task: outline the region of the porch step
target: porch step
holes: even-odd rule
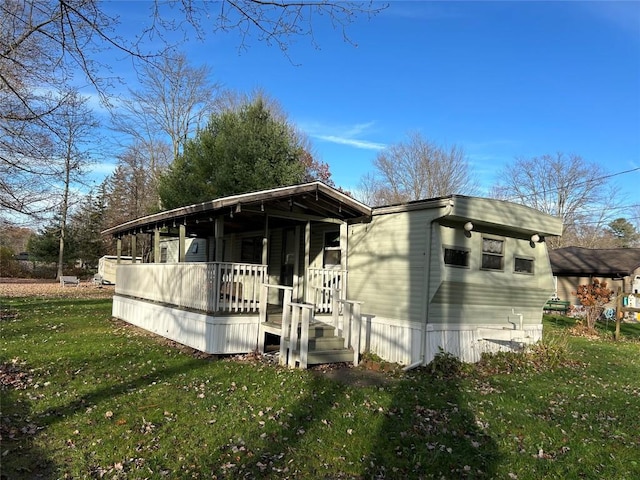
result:
[[[352,362],[354,358],[353,350],[341,348],[343,349],[321,350],[308,351],[308,365],[312,365],[332,363]]]
[[[339,350],[344,348],[344,339],[341,337],[334,336],[330,337],[325,337],[309,338],[309,350]]]
[[[344,338],[335,335],[335,331],[334,327],[321,321],[313,322],[309,327],[308,365],[312,365],[332,363],[352,362],[354,357],[353,350],[344,348]],[[296,351],[299,351],[299,343],[296,347]],[[274,331],[272,332],[278,334]]]

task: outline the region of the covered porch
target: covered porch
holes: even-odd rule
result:
[[[114,302],[114,316],[209,353],[239,353],[262,349],[267,334],[280,336],[282,359],[289,364],[292,356],[289,352],[298,352],[294,364],[306,365],[302,344],[309,344],[308,332],[315,331],[322,337],[325,331],[317,328],[320,321],[329,324],[339,339],[332,342],[345,344],[343,314],[354,310],[348,298],[348,224],[369,220],[370,208],[319,182],[234,196],[151,215],[110,229],[103,233],[116,237],[118,257],[127,247],[132,258],[143,256],[145,263],[119,264]],[[137,246],[144,243],[153,246],[149,252],[137,252]],[[194,249],[198,249],[198,262],[192,258]],[[141,236],[146,236],[146,242],[139,242]]]

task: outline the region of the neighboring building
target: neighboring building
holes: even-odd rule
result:
[[[141,218],[103,232],[114,236],[152,234],[154,241],[154,263],[119,265],[113,308],[114,316],[208,353],[240,353],[262,348],[267,334],[282,338],[280,327],[290,316],[295,326],[308,308],[313,311],[309,348],[317,354],[309,363],[322,363],[338,357],[322,356],[320,351],[334,344],[323,322],[333,324],[339,337],[337,344],[353,347],[355,353],[370,350],[386,360],[409,366],[427,365],[442,348],[466,361],[478,361],[482,352],[516,348],[542,338],[542,307],[555,290],[544,237],[561,235],[562,227],[560,220],[527,207],[502,201],[456,195],[373,209],[322,183],[316,182],[217,199]],[[179,263],[162,264],[161,246],[167,235],[176,235]],[[207,255],[200,263],[186,263],[188,238],[198,238]],[[290,351],[301,350],[297,343]]]
[[[98,260],[98,277],[101,283],[109,285],[113,285],[116,284],[116,266],[119,264],[129,264],[133,263],[131,256],[121,256],[105,255]],[[137,261],[138,263],[142,261],[142,257],[137,257]]]
[[[607,282],[608,287],[616,293],[619,287],[623,293],[637,293],[640,288],[640,248],[591,249],[579,247],[566,247],[550,251],[549,256],[556,286],[555,296],[560,299],[570,301],[573,306],[581,304],[575,295],[578,285],[590,284],[595,279]]]
[[[207,248],[208,240],[201,238],[185,238],[185,262],[206,262],[208,257]],[[160,240],[160,263],[174,263],[179,261],[179,238],[166,238]]]

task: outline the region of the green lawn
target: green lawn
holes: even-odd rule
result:
[[[0,351],[3,374],[0,462],[3,479],[59,478],[324,478],[373,478],[640,479],[640,326],[625,324],[623,341],[613,342],[605,331],[599,338],[573,337],[567,334],[571,321],[550,317],[545,320],[545,351],[561,352],[562,367],[549,368],[537,361],[525,362],[509,357],[495,359],[482,367],[464,368],[461,375],[433,375],[428,368],[386,377],[380,385],[368,387],[346,385],[311,371],[289,370],[260,362],[204,358],[110,319],[111,301],[105,299],[4,299]]]

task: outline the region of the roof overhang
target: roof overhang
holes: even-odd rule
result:
[[[136,233],[148,233],[158,228],[172,224],[184,224],[197,225],[203,223],[211,223],[216,217],[225,216],[232,218],[247,215],[270,216],[295,220],[308,220],[345,222],[354,221],[371,216],[371,208],[347,195],[321,182],[312,182],[304,184],[289,186],[230,196],[174,209],[142,217],[104,230],[101,234],[118,236]]]

